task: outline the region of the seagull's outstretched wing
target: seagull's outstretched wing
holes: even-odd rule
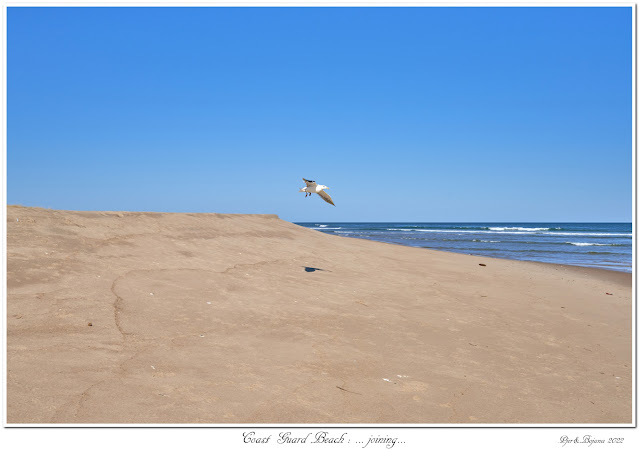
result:
[[[322,199],[334,206],[335,206],[329,194],[323,190],[318,193],[318,194]]]
[[[308,180],[304,178],[303,179],[303,180],[306,184],[308,186],[312,186],[316,185],[316,182],[312,180]]]

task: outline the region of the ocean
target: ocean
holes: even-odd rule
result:
[[[298,223],[296,224],[329,234],[384,242],[409,246],[491,257],[563,264],[628,272],[632,272],[632,223],[414,223],[404,222],[382,223],[324,223]]]

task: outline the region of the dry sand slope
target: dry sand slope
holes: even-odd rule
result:
[[[13,423],[625,423],[631,422],[631,278],[629,274],[475,257],[331,236],[264,215],[180,214],[59,211],[9,206],[8,211],[8,422]]]

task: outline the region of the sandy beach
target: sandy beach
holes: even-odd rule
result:
[[[119,212],[76,212],[9,206],[7,212],[7,419],[10,424],[70,423],[353,424],[631,423],[632,417],[631,274],[593,269],[477,257],[327,235],[286,222],[273,215],[243,215]]]

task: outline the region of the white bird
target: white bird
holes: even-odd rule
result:
[[[306,184],[306,187],[300,189],[300,192],[304,192],[306,193],[305,197],[312,195],[312,193],[318,194],[323,200],[332,205],[335,206],[332,199],[328,193],[324,192],[325,189],[329,189],[330,188],[324,185],[319,185],[314,181],[303,178],[303,180]]]

